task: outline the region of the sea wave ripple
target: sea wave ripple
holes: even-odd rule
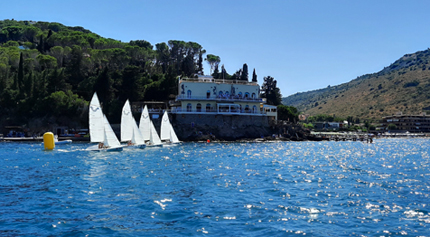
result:
[[[85,236],[162,236],[166,235],[283,236],[428,236],[430,224],[430,180],[429,155],[430,139],[412,139],[377,139],[374,144],[358,142],[286,142],[264,143],[188,143],[178,146],[111,153],[91,153],[84,150],[89,144],[81,143],[58,147],[52,152],[43,151],[40,143],[0,143],[0,236]]]

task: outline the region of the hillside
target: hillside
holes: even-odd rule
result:
[[[411,54],[407,54],[379,72],[361,76],[347,83],[307,92],[299,93],[283,98],[283,104],[296,107],[300,111],[306,114],[314,115],[323,114],[334,115],[346,118],[349,116],[356,118],[378,121],[384,116],[390,115],[399,112],[406,114],[417,114],[423,112],[430,111],[430,49]]]
[[[88,102],[96,90],[102,104],[104,112],[112,123],[117,123],[120,119],[121,109],[126,99],[133,101],[149,101],[153,100],[166,101],[177,92],[177,75],[190,76],[203,73],[203,55],[207,52],[197,43],[172,40],[155,44],[155,47],[145,40],[133,40],[129,42],[123,42],[113,39],[105,38],[79,26],[71,27],[53,22],[2,20],[0,24],[0,120],[1,128],[8,126],[21,126],[42,128],[50,124],[64,125],[71,127],[87,127]]]

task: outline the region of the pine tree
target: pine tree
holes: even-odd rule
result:
[[[277,82],[273,77],[269,76],[265,77],[264,78],[264,82],[261,88],[261,92],[262,92],[261,96],[262,98],[266,98],[267,102],[267,104],[276,106],[281,104],[282,100],[282,96],[280,92],[280,90],[277,86]]]

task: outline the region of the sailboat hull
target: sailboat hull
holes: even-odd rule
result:
[[[148,148],[159,147],[163,147],[163,144],[162,144],[148,145],[147,143],[146,147]]]
[[[123,147],[116,147],[114,148],[110,148],[104,149],[108,152],[112,152],[123,151]]]
[[[141,144],[137,145],[124,145],[123,148],[128,149],[145,149],[146,147],[146,145],[144,144]]]
[[[163,142],[163,146],[173,146],[180,145],[183,143],[181,142],[165,142],[164,144]]]
[[[103,148],[99,148],[98,145],[94,145],[92,146],[91,146],[86,149],[87,151],[102,152],[113,152],[122,151],[123,149],[123,147],[117,147]]]

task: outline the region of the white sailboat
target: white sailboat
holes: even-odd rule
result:
[[[162,146],[162,143],[150,118],[148,110],[146,104],[142,112],[140,120],[139,129],[142,134],[145,141],[148,147],[157,146]]]
[[[124,105],[123,107],[121,119],[121,142],[127,142],[127,145],[124,147],[133,148],[140,148],[142,149],[146,147],[145,142],[143,137],[137,126],[135,119],[133,117],[129,100],[127,100]]]
[[[89,125],[90,141],[93,142],[103,142],[104,138],[104,128],[103,113],[100,104],[99,100],[96,93],[95,92],[90,103],[89,108]]]
[[[103,113],[101,109],[100,103],[96,93],[95,92],[90,103],[89,110],[89,123],[90,141],[94,143],[100,143],[97,145],[92,146],[86,149],[88,150],[95,151],[121,151],[122,149],[117,138],[110,125]]]
[[[151,120],[150,122],[150,137],[149,144],[153,146],[159,146],[157,147],[163,146],[163,144],[156,130],[154,125],[153,124]]]
[[[122,151],[123,149],[113,130],[108,121],[105,115],[104,116],[104,139],[103,144],[99,144],[99,146],[101,149],[105,149],[108,151]]]
[[[145,141],[149,141],[150,139],[150,132],[151,134],[150,127],[150,122],[151,122],[147,106],[145,104],[145,106],[142,111],[139,124],[139,129],[144,138]]]
[[[161,126],[160,137],[164,144],[177,144],[181,143],[177,137],[172,125],[171,124],[166,110],[162,117]]]

